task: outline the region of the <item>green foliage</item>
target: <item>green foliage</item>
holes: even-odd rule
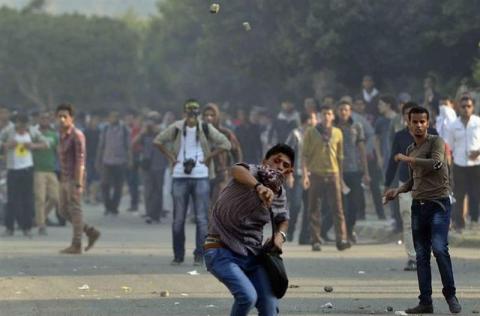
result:
[[[15,106],[51,107],[61,101],[68,100],[89,109],[107,106],[127,107],[148,105],[162,109],[178,106],[187,98],[194,97],[204,101],[230,102],[237,106],[263,105],[275,108],[281,99],[288,98],[298,102],[308,95],[320,97],[326,94],[358,94],[361,77],[367,73],[374,76],[382,91],[398,92],[402,89],[421,96],[423,76],[432,72],[437,75],[443,93],[454,94],[460,78],[472,77],[480,81],[480,64],[476,62],[480,29],[480,1],[472,0],[256,0],[218,0],[221,7],[219,14],[209,13],[210,2],[205,0],[164,0],[158,2],[158,15],[145,19],[130,11],[118,18],[88,17],[74,14],[53,16],[42,13],[43,1],[34,0],[21,11],[0,8],[0,101]],[[244,29],[243,22],[251,24],[251,30]]]
[[[6,9],[0,9],[0,77],[2,102],[18,107],[36,106],[43,108],[51,108],[59,102],[67,100],[87,109],[99,106],[117,106],[118,104],[133,103],[135,99],[135,86],[139,65],[138,55],[139,36],[121,21],[96,17],[89,18],[79,15],[70,15],[52,16],[44,14],[28,14]]]

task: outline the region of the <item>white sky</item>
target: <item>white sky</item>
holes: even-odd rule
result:
[[[131,8],[138,14],[144,16],[152,15],[156,13],[156,4],[157,0],[47,0],[47,4],[46,7],[48,12],[55,14],[68,12],[69,13],[77,12],[86,14],[107,15],[120,15],[130,8]],[[11,7],[20,8],[29,3],[29,0],[0,0],[0,6],[6,5]]]

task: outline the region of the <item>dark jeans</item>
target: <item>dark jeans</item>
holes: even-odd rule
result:
[[[111,213],[118,214],[118,209],[121,199],[125,173],[126,167],[125,165],[104,165],[102,175],[102,189],[103,197],[105,208],[107,213]],[[113,188],[113,195],[110,193]]]
[[[385,214],[382,202],[382,194],[380,190],[380,185],[383,180],[383,176],[381,171],[376,160],[377,159],[368,159],[368,163],[369,173],[371,179],[370,186],[371,193],[376,213],[379,219],[385,219]],[[358,218],[365,218],[365,212],[362,213],[358,213]]]
[[[440,274],[443,286],[443,294],[447,299],[455,295],[456,291],[454,281],[452,266],[448,248],[448,235],[451,211],[451,207],[449,197],[435,200],[439,202],[413,200],[412,205],[412,226],[413,240],[416,253],[417,269],[417,274],[420,292],[420,304],[424,305],[428,305],[432,304],[432,285],[430,260],[432,250],[436,259]]]
[[[310,239],[308,231],[308,224],[309,220],[305,213],[308,215],[308,207],[307,209],[308,201],[308,197],[307,192],[303,189],[302,176],[295,176],[294,184],[293,188],[287,188],[286,192],[287,194],[287,200],[289,203],[289,207],[290,217],[287,235],[287,240],[292,241],[294,236],[295,230],[299,215],[302,209],[303,204],[303,213],[302,224],[299,241],[302,243],[310,243],[309,241]]]
[[[363,172],[345,172],[343,177],[346,185],[350,188],[350,192],[344,196],[344,201],[345,217],[348,235],[352,236],[357,217],[357,212],[365,213],[365,200],[363,188],[361,184]]]
[[[144,194],[146,214],[154,220],[159,220],[161,213],[163,209],[163,191],[164,169],[159,170],[148,170],[144,171],[143,175],[144,185]]]
[[[457,201],[455,207],[453,215],[453,220],[456,228],[465,228],[465,219],[463,213],[464,200],[466,195],[468,195],[469,201],[469,212],[472,221],[478,222],[479,214],[480,190],[480,186],[477,181],[480,177],[480,166],[461,167],[454,164],[453,168],[454,190],[454,195]]]
[[[133,164],[135,165],[127,169],[126,175],[126,179],[129,191],[130,197],[131,198],[130,205],[131,209],[137,209],[139,204],[139,183],[140,179],[139,172],[139,168],[137,164]]]
[[[203,246],[204,240],[207,234],[209,201],[210,183],[208,178],[174,178],[172,185],[172,194],[174,203],[174,207],[172,229],[173,247],[175,260],[183,261],[185,254],[185,221],[188,208],[189,197],[191,197],[193,202],[193,210],[195,215],[196,229],[196,248],[194,251],[194,256],[203,256]]]
[[[303,190],[302,192],[303,208],[302,221],[302,225],[299,237],[299,244],[311,244],[310,218],[309,211],[309,207],[308,200],[309,190]]]
[[[15,219],[22,230],[30,230],[32,226],[32,221],[34,214],[34,203],[33,180],[33,167],[29,168],[14,170],[8,170],[7,175],[7,201],[6,210],[5,225],[8,230],[13,231],[15,227]]]

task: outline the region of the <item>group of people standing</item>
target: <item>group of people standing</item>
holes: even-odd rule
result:
[[[433,311],[431,297],[430,251],[437,257],[447,302],[454,313],[461,309],[455,294],[452,266],[447,245],[452,200],[456,199],[453,215],[454,228],[459,232],[466,228],[464,200],[467,195],[471,228],[478,227],[479,201],[473,175],[480,173],[480,118],[475,115],[475,99],[465,93],[461,95],[457,107],[451,98],[438,96],[432,78],[425,79],[425,95],[421,106],[412,102],[409,93],[400,93],[398,97],[380,94],[370,76],[364,76],[360,95],[353,98],[347,95],[337,100],[330,96],[325,97],[319,107],[315,99],[306,97],[302,114],[296,110],[293,102],[284,100],[278,115],[273,117],[263,108],[254,108],[248,115],[240,109],[234,119],[210,102],[202,108],[196,99],[188,99],[183,106],[183,119],[176,121],[170,116],[162,122],[160,112],[149,111],[140,118],[135,111],[127,113],[122,121],[118,111],[111,111],[103,122],[94,114],[74,125],[75,111],[71,104],[60,104],[55,111],[56,125],[49,113],[40,113],[36,125],[28,124],[29,117],[18,113],[11,122],[6,108],[0,108],[0,143],[6,155],[8,198],[4,236],[13,236],[15,219],[25,235],[30,237],[34,210],[40,235],[46,234],[45,221],[50,209],[57,207],[62,217],[73,224],[72,244],[60,252],[71,254],[82,254],[82,235],[86,234],[88,242],[85,250],[90,249],[101,235],[98,230],[84,223],[81,204],[84,189],[88,203],[103,202],[106,216],[118,214],[125,179],[128,185],[131,201],[129,211],[138,211],[140,178],[143,182],[146,223],[159,222],[166,209],[164,188],[168,186],[173,204],[172,240],[173,246],[173,265],[181,265],[185,259],[185,225],[189,210],[193,213],[196,229],[193,265],[204,265],[236,296],[232,315],[246,315],[254,305],[266,315],[274,315],[278,309],[277,301],[272,295],[264,269],[258,260],[262,247],[262,228],[270,220],[269,209],[276,228],[270,245],[280,251],[284,242],[294,240],[297,222],[302,222],[297,242],[311,245],[312,251],[321,251],[322,244],[331,241],[329,231],[333,227],[336,247],[341,252],[357,242],[355,223],[366,216],[366,188],[370,192],[378,219],[385,219],[384,203],[390,201],[395,232],[403,232],[408,261],[405,270],[417,271],[421,293],[420,305],[408,311],[412,313]]]

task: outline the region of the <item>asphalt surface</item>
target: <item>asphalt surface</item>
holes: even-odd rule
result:
[[[0,239],[0,316],[26,315],[228,315],[233,300],[226,288],[202,268],[192,266],[193,257],[194,225],[188,223],[187,250],[189,255],[183,265],[175,267],[169,265],[172,258],[171,243],[171,229],[168,223],[146,225],[138,215],[123,212],[117,217],[103,217],[102,208],[88,206],[86,210],[86,220],[101,229],[102,237],[96,246],[89,252],[80,256],[59,255],[58,251],[68,245],[71,235],[71,227],[50,227],[47,236],[36,236],[29,241],[17,231],[15,237]],[[321,252],[312,252],[308,246],[299,246],[294,242],[285,246],[284,257],[292,286],[280,303],[281,315],[392,315],[397,311],[416,305],[418,292],[415,273],[402,271],[406,260],[403,247],[395,243],[387,244],[376,244],[371,241],[365,241],[344,252],[337,252],[333,245],[325,245]],[[451,254],[453,259],[458,295],[464,309],[463,315],[472,315],[480,309],[480,253],[479,249],[453,248]],[[432,258],[435,311],[437,315],[449,315],[448,308],[441,295],[441,284],[434,258]],[[324,286],[333,286],[333,293],[324,292]],[[330,302],[334,308],[321,307]],[[163,297],[162,292],[168,292],[168,297]],[[387,312],[387,307],[392,307],[393,312]]]

